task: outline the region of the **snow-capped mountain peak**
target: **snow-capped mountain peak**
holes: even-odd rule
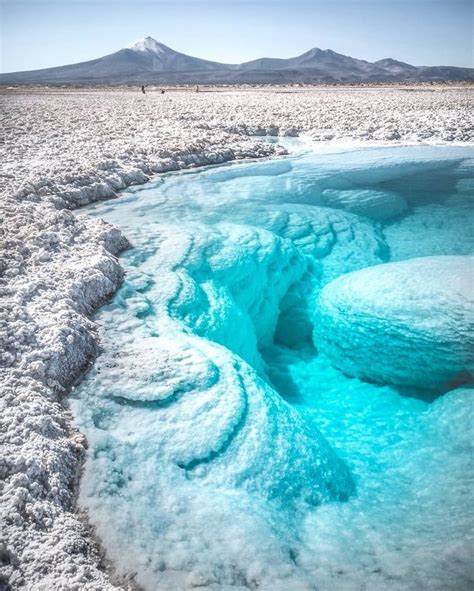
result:
[[[171,49],[149,36],[148,36],[133,43],[126,48],[140,52],[148,52],[158,54],[162,54],[168,51],[171,51]]]

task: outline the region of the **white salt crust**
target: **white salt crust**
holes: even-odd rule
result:
[[[123,274],[115,256],[129,244],[119,230],[105,223],[68,211],[97,200],[114,197],[127,186],[146,182],[153,174],[239,159],[266,157],[285,153],[280,146],[262,142],[251,135],[305,136],[314,140],[406,142],[474,142],[473,92],[469,89],[398,90],[392,89],[325,89],[300,92],[236,91],[217,93],[172,92],[165,95],[112,91],[17,92],[0,94],[2,131],[0,188],[1,198],[1,289],[0,336],[1,340],[0,473],[3,483],[0,498],[3,540],[0,547],[0,588],[27,589],[103,590],[134,587],[133,578],[114,580],[89,526],[75,508],[76,487],[86,446],[85,438],[72,428],[66,397],[69,388],[98,353],[98,333],[90,314],[116,291]]]

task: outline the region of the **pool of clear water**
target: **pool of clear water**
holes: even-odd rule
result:
[[[127,277],[112,301],[95,315],[102,332],[103,354],[73,393],[71,403],[76,422],[90,442],[80,499],[120,572],[129,573],[146,589],[184,589],[188,588],[293,590],[468,589],[473,586],[473,513],[472,464],[473,390],[467,385],[450,392],[369,383],[342,374],[318,349],[312,338],[312,307],[322,287],[340,275],[372,265],[429,255],[468,255],[474,252],[474,157],[467,147],[424,146],[312,149],[296,142],[289,157],[164,175],[113,200],[89,206],[86,212],[120,226],[133,245],[121,258]]]

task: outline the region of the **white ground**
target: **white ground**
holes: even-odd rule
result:
[[[248,136],[255,134],[305,135],[316,140],[474,142],[473,89],[417,89],[330,89],[283,92],[236,91],[220,93],[179,92],[142,95],[130,92],[20,92],[0,94],[2,122],[0,193],[2,197],[1,313],[0,328],[2,357],[0,427],[2,449],[0,457],[2,532],[0,588],[85,590],[114,588],[100,552],[85,519],[75,512],[77,481],[86,444],[83,436],[72,429],[66,400],[68,389],[98,352],[96,326],[88,319],[93,311],[115,291],[123,276],[115,256],[128,242],[117,229],[68,211],[93,200],[112,197],[130,184],[146,182],[153,173],[237,159],[262,157],[282,153],[281,148]],[[114,582],[123,586],[134,585],[131,581]]]

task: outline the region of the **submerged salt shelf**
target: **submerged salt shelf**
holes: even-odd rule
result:
[[[134,245],[122,258],[127,278],[112,302],[95,316],[102,327],[104,352],[74,393],[72,404],[77,424],[87,436],[89,447],[80,500],[119,571],[136,574],[136,581],[147,589],[183,589],[187,588],[293,590],[467,589],[472,583],[472,402],[471,375],[472,283],[474,163],[470,149],[458,147],[336,148],[318,154],[306,147],[283,159],[166,175],[115,200],[89,207],[87,212],[119,226]],[[419,364],[444,363],[434,383]],[[400,350],[404,353],[402,370],[398,360]]]

